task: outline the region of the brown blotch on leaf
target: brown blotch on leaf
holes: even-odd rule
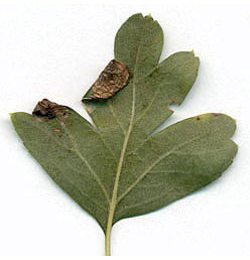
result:
[[[90,99],[107,99],[115,95],[115,93],[122,89],[123,88],[128,84],[130,74],[129,73],[129,69],[123,63],[113,59],[109,63],[106,67],[101,73],[98,78],[94,83],[91,88],[92,93],[90,97]]]
[[[172,99],[172,102],[179,106],[181,105],[181,101],[180,103],[177,99]]]
[[[49,119],[58,118],[63,121],[64,120],[66,120],[68,115],[68,108],[66,107],[50,101],[47,99],[43,99],[43,100],[38,102],[32,113],[34,115],[41,118],[45,118]]]
[[[86,109],[89,115],[90,114],[94,111],[94,108],[90,106],[86,105],[85,106]]]
[[[218,113],[212,113],[212,115],[216,116],[216,117],[221,115]]]

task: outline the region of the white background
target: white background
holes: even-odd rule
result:
[[[141,12],[145,15],[150,13],[162,26],[165,36],[165,43],[162,58],[177,51],[192,50],[200,57],[201,65],[198,78],[192,90],[181,107],[174,107],[175,113],[167,124],[207,112],[222,112],[230,115],[237,120],[238,129],[233,139],[239,144],[239,152],[233,164],[218,181],[204,189],[159,211],[146,215],[121,221],[114,226],[112,236],[112,255],[128,256],[153,255],[169,257],[214,257],[245,257],[250,256],[250,128],[250,6],[247,1],[241,4],[237,1],[218,4],[199,4],[195,1],[125,1],[124,5],[117,1],[93,1],[89,4],[71,1],[55,1],[53,5],[42,1],[38,4],[0,4],[0,168],[0,259],[11,257],[37,259],[41,256],[52,257],[68,256],[69,258],[99,255],[104,255],[104,236],[96,221],[85,212],[57,187],[24,148],[14,131],[9,119],[9,113],[19,111],[31,112],[37,101],[45,97],[64,105],[69,106],[88,118],[80,101],[82,96],[104,67],[113,57],[113,43],[116,32],[123,22],[134,13]]]

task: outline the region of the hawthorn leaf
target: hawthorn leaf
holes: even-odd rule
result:
[[[220,177],[232,162],[237,150],[237,145],[230,139],[235,131],[235,120],[224,114],[210,113],[190,118],[172,125],[159,132],[155,131],[174,112],[168,108],[172,103],[181,104],[194,83],[198,73],[199,61],[193,52],[177,52],[159,63],[163,42],[163,33],[159,24],[150,16],[135,14],[128,19],[118,31],[115,41],[115,58],[104,70],[82,100],[94,124],[90,123],[69,107],[59,105],[46,99],[39,102],[31,115],[23,112],[13,113],[11,118],[16,131],[28,150],[57,184],[75,200],[78,204],[98,221],[106,236],[106,255],[110,255],[110,237],[112,227],[118,220],[151,212],[163,207],[200,189]],[[122,74],[129,72],[129,81],[127,76]]]

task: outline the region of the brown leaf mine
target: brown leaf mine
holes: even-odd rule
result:
[[[56,103],[52,102],[47,99],[43,99],[42,101],[38,102],[32,113],[34,115],[40,117],[44,117],[48,119],[52,119],[56,117],[57,117],[62,120],[65,120],[67,117],[68,112],[68,108],[64,106],[59,105]]]
[[[113,59],[109,63],[99,76],[98,78],[92,86],[91,89],[92,95],[88,98],[93,99],[107,99],[115,95],[116,91],[117,92],[128,84],[129,76],[129,69],[123,63]]]

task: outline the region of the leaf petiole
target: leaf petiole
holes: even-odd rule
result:
[[[105,256],[110,256],[111,254],[111,236],[112,222],[108,222],[107,228],[105,236]]]

